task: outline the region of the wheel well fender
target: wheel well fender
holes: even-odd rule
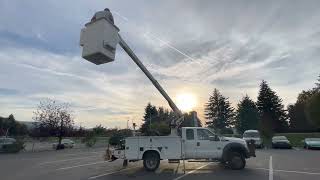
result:
[[[248,153],[244,145],[243,145],[239,143],[234,142],[227,144],[223,149],[222,159],[223,161],[227,161],[227,160],[231,152],[237,152],[241,154],[244,158],[247,158],[248,157]]]
[[[142,159],[144,159],[146,155],[150,153],[154,153],[158,155],[158,156],[160,160],[160,153],[156,150],[146,150],[143,154]]]

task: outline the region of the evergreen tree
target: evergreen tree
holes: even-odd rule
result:
[[[195,124],[193,119],[193,115],[192,112],[188,112],[190,113],[184,113],[184,120],[181,124],[181,127],[194,127],[194,123]],[[197,118],[197,123],[198,127],[202,127],[202,121],[201,123],[200,119]]]
[[[258,129],[259,119],[259,114],[258,109],[255,102],[252,100],[250,98],[247,94],[238,104],[237,108],[236,117],[236,129],[237,129],[239,133],[243,133],[245,130],[252,129]]]
[[[150,103],[147,103],[149,104],[145,107],[145,111],[144,116],[142,122],[143,120],[143,123],[140,129],[141,132],[145,134],[146,134],[149,129],[150,131],[150,121],[151,123],[151,124],[157,121],[158,121],[158,112],[157,108]]]
[[[313,121],[309,118],[307,118],[309,110],[309,107],[312,107],[309,102],[318,94],[320,93],[320,77],[319,75],[318,83],[315,83],[316,87],[313,88],[308,90],[304,90],[300,93],[299,94],[296,103],[288,106],[288,116],[290,120],[290,129],[300,132],[309,132],[316,131],[317,129]]]
[[[318,82],[314,83],[316,84],[316,86],[315,89],[314,87],[315,91],[320,92],[320,74],[318,77]]]
[[[234,121],[234,109],[232,108],[228,99],[221,95],[219,91],[216,89],[214,89],[213,93],[210,97],[207,104],[205,106],[205,113],[206,123],[208,126],[213,128],[217,130],[222,130],[233,125]]]
[[[271,138],[272,134],[275,132],[281,132],[285,131],[288,127],[287,116],[283,106],[282,101],[277,95],[274,91],[273,92],[267,83],[264,79],[260,85],[260,89],[258,97],[257,105],[259,112],[261,120],[261,125],[260,129],[262,134],[263,135],[267,138]]]

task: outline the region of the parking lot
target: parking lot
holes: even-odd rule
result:
[[[57,151],[30,153],[8,154],[0,154],[0,180],[43,180],[64,179],[68,180],[73,179],[95,179],[100,180],[105,179],[116,180],[131,179],[135,178],[148,180],[153,179],[159,179],[177,180],[182,179],[189,180],[199,178],[203,180],[210,179],[235,179],[239,180],[244,179],[270,179],[288,179],[292,180],[299,179],[320,179],[320,151],[314,150],[293,149],[291,150],[257,150],[257,158],[252,158],[247,161],[246,169],[237,171],[226,169],[217,163],[202,163],[186,162],[186,174],[183,173],[183,164],[169,164],[165,161],[162,161],[159,169],[155,172],[147,172],[143,169],[142,162],[129,163],[127,168],[122,168],[122,161],[107,162],[103,160],[104,148],[95,148],[93,149],[69,149],[56,152]]]

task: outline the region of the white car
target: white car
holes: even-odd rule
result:
[[[0,151],[4,150],[3,149],[3,146],[16,143],[16,140],[14,138],[0,137]]]
[[[254,140],[255,142],[256,147],[261,148],[263,148],[264,145],[263,144],[260,134],[258,130],[246,130],[243,135],[243,139],[247,142],[251,141],[249,140]]]
[[[62,139],[61,144],[64,145],[64,148],[73,148],[75,145],[74,141],[73,141],[70,139]],[[56,149],[58,144],[59,143],[53,143],[53,149]]]

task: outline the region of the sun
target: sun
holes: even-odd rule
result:
[[[193,110],[193,109],[196,105],[197,101],[196,102],[196,98],[193,94],[187,93],[181,93],[183,94],[178,94],[176,97],[177,105],[179,109],[185,112],[187,112]]]

